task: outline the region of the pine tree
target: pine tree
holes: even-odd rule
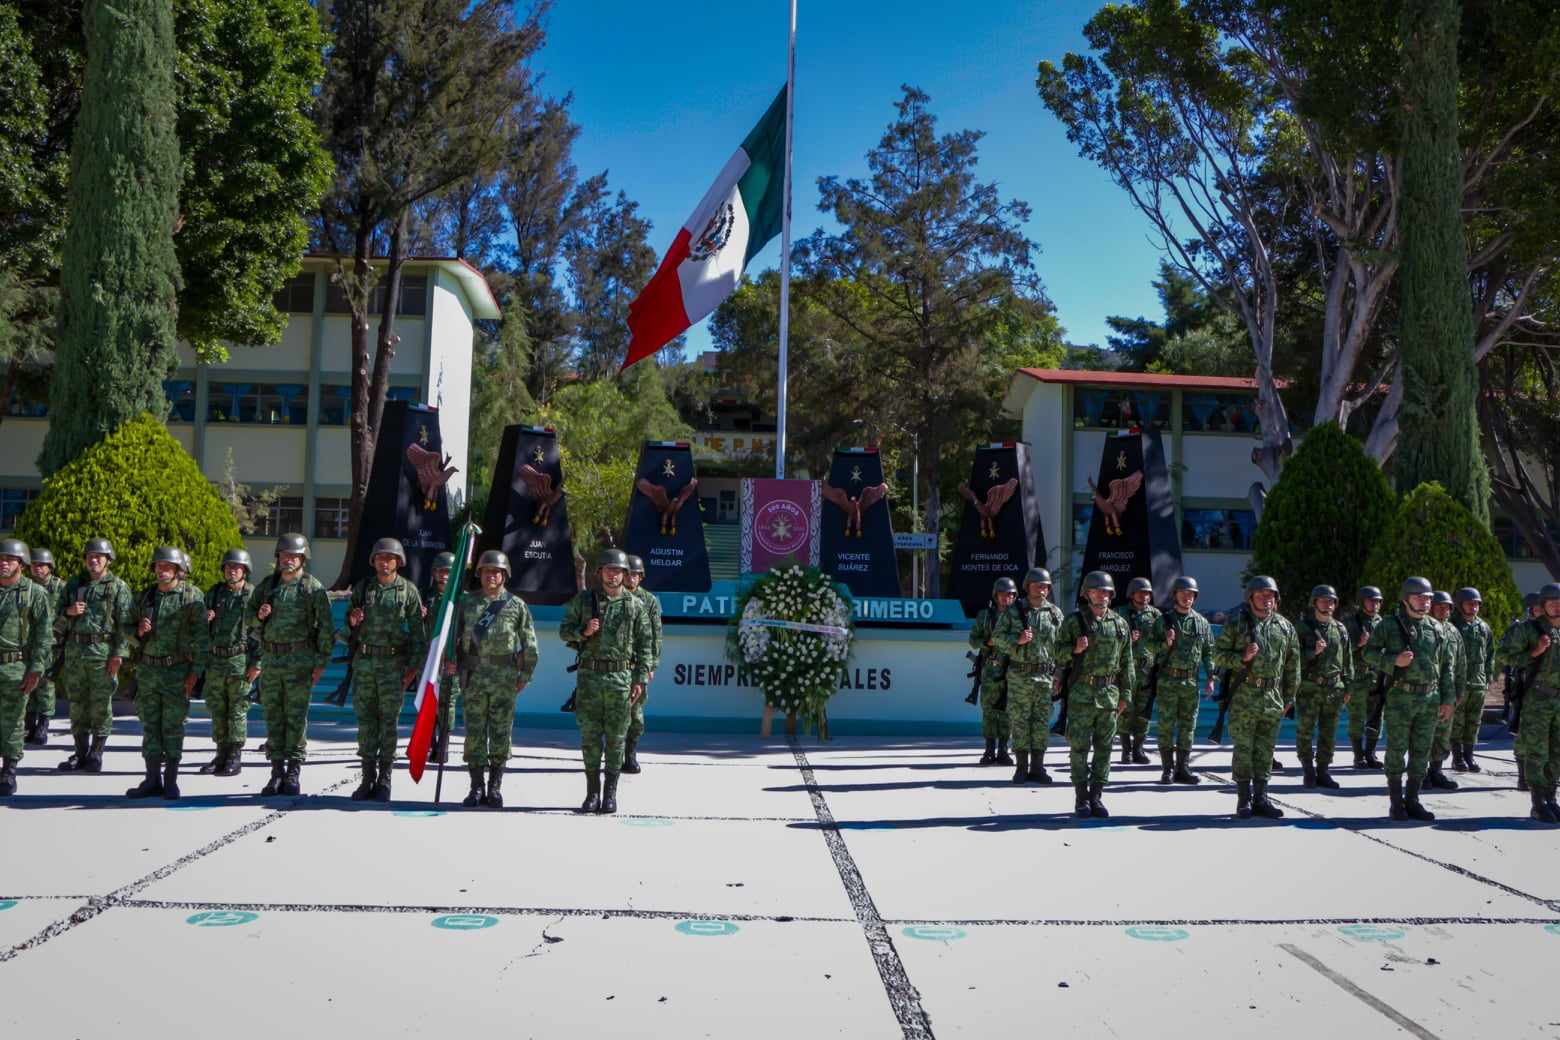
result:
[[[50,397],[51,422],[38,465],[47,477],[137,414],[166,412],[162,381],[174,366],[179,269],[173,241],[180,175],[176,120],[175,53],[171,6],[163,0],[93,0],[85,10],[87,62],[81,112],[73,146],[66,237],[63,250],[59,344]]]

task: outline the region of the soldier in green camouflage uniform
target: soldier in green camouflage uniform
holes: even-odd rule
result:
[[[1398,611],[1376,628],[1363,654],[1370,667],[1389,675],[1385,713],[1387,729],[1386,769],[1392,819],[1434,820],[1434,816],[1420,804],[1419,796],[1437,723],[1450,718],[1457,693],[1451,640],[1445,629],[1428,614],[1433,591],[1428,579],[1412,576],[1402,583]]]
[[[1011,721],[1008,713],[1007,658],[991,641],[998,622],[1017,599],[1018,587],[1012,578],[1002,577],[994,582],[991,602],[975,616],[968,639],[969,646],[980,655],[979,702],[985,746],[979,765],[1015,764],[1007,752]]]
[[[55,680],[46,671],[39,680],[28,700],[24,744],[32,746],[46,746],[48,738],[49,724],[56,710]],[[47,548],[33,547],[31,553],[30,579],[44,589],[50,600],[51,618],[58,617],[66,605],[66,582],[55,573],[56,567],[52,553]]]
[[[299,795],[301,766],[306,757],[307,715],[312,687],[317,684],[330,658],[334,638],[329,600],[323,585],[303,568],[309,556],[308,540],[299,533],[285,533],[278,538],[275,555],[276,567],[258,584],[246,615],[260,642],[260,663],[245,674],[250,681],[259,675],[262,708],[267,726],[267,750],[271,763],[271,776],[259,795]]]
[[[361,784],[351,793],[354,800],[390,801],[400,713],[407,688],[416,676],[416,663],[426,656],[422,600],[414,585],[398,573],[406,562],[404,546],[395,538],[381,538],[374,545],[369,556],[374,573],[356,582],[352,589],[345,629],[337,631],[335,638],[351,646],[354,681],[353,703],[358,725],[358,750],[362,772]]]
[[[431,584],[422,591],[424,628],[424,646],[432,640],[437,622],[437,611],[454,565],[453,552],[440,552],[435,556],[431,566]],[[438,745],[430,751],[430,761],[441,763],[447,762],[450,735],[456,725],[457,705],[461,692],[459,674],[451,674],[444,677],[440,684],[439,695],[439,724]],[[462,593],[457,589],[456,600],[457,606]]]
[[[1135,577],[1129,584],[1127,601],[1116,609],[1128,623],[1131,631],[1135,686],[1131,691],[1124,691],[1123,696],[1129,703],[1120,720],[1118,731],[1121,742],[1121,764],[1148,764],[1149,760],[1143,747],[1150,721],[1144,713],[1150,694],[1149,689],[1154,673],[1154,654],[1152,650],[1152,633],[1161,616],[1159,609],[1152,605],[1153,585],[1147,577]]]
[[[23,728],[25,705],[49,666],[52,657],[51,604],[47,592],[24,574],[30,559],[28,547],[18,539],[0,539],[0,797],[9,797],[17,790],[16,767],[23,757]]]
[[[1560,652],[1553,647],[1560,638],[1560,583],[1548,583],[1539,592],[1539,615],[1512,626],[1502,640],[1500,663],[1526,672],[1528,678],[1522,711],[1519,753],[1524,756],[1532,806],[1531,817],[1545,823],[1560,823],[1560,805],[1556,801],[1557,772],[1560,768]]]
[[[1454,710],[1451,749],[1454,770],[1478,773],[1482,771],[1474,756],[1488,684],[1494,679],[1495,641],[1492,630],[1479,616],[1482,605],[1482,598],[1477,588],[1465,587],[1454,593],[1456,611],[1451,621],[1462,638],[1466,673],[1464,694]]]
[[[539,656],[534,626],[526,603],[505,588],[511,573],[508,555],[491,549],[481,556],[477,569],[481,590],[461,597],[455,623],[459,669],[466,673],[466,736],[463,753],[472,786],[462,805],[502,808],[502,777],[511,752],[516,699],[532,678]],[[446,678],[456,673],[456,662],[446,662]]]
[[[1468,668],[1466,650],[1460,633],[1451,622],[1454,606],[1451,594],[1437,590],[1432,596],[1431,617],[1441,625],[1446,635],[1453,662],[1452,667],[1456,697],[1452,716],[1438,719],[1434,733],[1424,785],[1429,788],[1455,790],[1459,785],[1442,771],[1442,764],[1450,752],[1453,720],[1465,697]]]
[[[246,739],[248,698],[251,682],[244,678],[248,669],[259,664],[259,648],[246,616],[255,589],[249,580],[253,565],[249,553],[242,548],[227,551],[222,562],[223,582],[208,590],[205,601],[209,647],[204,668],[203,696],[211,721],[217,757],[198,768],[200,773],[226,777],[240,775],[241,755]]]
[[[1357,592],[1358,607],[1345,622],[1351,645],[1353,679],[1349,687],[1348,726],[1353,754],[1353,769],[1381,770],[1384,766],[1375,754],[1379,739],[1379,730],[1370,726],[1370,719],[1385,707],[1381,673],[1373,669],[1364,661],[1363,651],[1376,627],[1382,623],[1381,607],[1383,598],[1380,589],[1374,586],[1364,586]]]
[[[1035,567],[1024,578],[1025,600],[1002,612],[989,641],[993,650],[1006,657],[1007,713],[1011,721],[1012,745],[1017,762],[1012,782],[1049,784],[1053,781],[1043,765],[1048,742],[1055,669],[1052,653],[1057,632],[1065,617],[1050,600],[1052,581],[1047,569]]]
[[[1517,771],[1517,790],[1523,792],[1530,790],[1526,774],[1526,750],[1520,723],[1522,704],[1521,692],[1527,676],[1528,663],[1508,661],[1501,651],[1497,651],[1497,659],[1503,671],[1505,708],[1508,730],[1514,737],[1514,755]],[[1514,631],[1525,623],[1542,617],[1543,609],[1537,591],[1524,595],[1522,612],[1510,623],[1502,634],[1499,644],[1503,647]]]
[[[643,695],[652,653],[649,617],[643,604],[625,588],[628,559],[621,550],[607,549],[598,556],[601,592],[582,591],[568,604],[559,631],[564,643],[579,651],[576,694],[576,721],[580,730],[588,793],[579,811],[609,813],[616,812],[616,793],[632,707]],[[599,773],[605,747],[606,779],[604,789]],[[601,616],[593,616],[593,596]]]
[[[1194,739],[1201,689],[1212,692],[1213,674],[1211,651],[1213,637],[1209,622],[1193,608],[1200,592],[1196,578],[1181,575],[1173,584],[1174,609],[1159,616],[1150,637],[1150,650],[1157,666],[1157,738],[1162,764],[1161,783],[1199,784],[1201,779],[1189,771],[1188,762]],[[1200,688],[1199,674],[1207,676],[1205,687]]]
[[[54,619],[55,639],[64,643],[59,685],[68,702],[75,753],[60,764],[59,769],[101,772],[103,752],[112,726],[112,700],[133,624],[133,598],[129,587],[109,569],[116,555],[107,538],[88,539],[83,551],[85,571],[67,584],[65,609]]]
[[[1268,799],[1267,789],[1273,761],[1273,750],[1283,717],[1296,696],[1300,680],[1300,647],[1293,625],[1277,611],[1278,584],[1269,576],[1256,576],[1247,581],[1244,605],[1232,614],[1215,641],[1212,656],[1217,668],[1231,671],[1229,729],[1234,747],[1232,769],[1237,788],[1237,817],[1283,818],[1284,813]]]
[[[1052,656],[1067,669],[1064,682],[1068,716],[1066,733],[1070,751],[1071,778],[1075,789],[1075,815],[1081,818],[1110,816],[1102,801],[1103,784],[1108,780],[1111,763],[1110,755],[1117,719],[1130,703],[1122,691],[1133,689],[1135,679],[1131,630],[1126,620],[1109,608],[1115,589],[1111,575],[1097,570],[1084,577],[1083,590],[1087,602],[1065,619],[1055,635]],[[1092,769],[1088,756],[1093,749]]]
[[[127,797],[139,799],[160,795],[171,801],[180,797],[177,778],[182,752],[189,701],[206,662],[209,646],[205,602],[200,590],[188,581],[189,565],[187,556],[178,547],[164,546],[155,549],[151,568],[157,583],[143,595],[132,642],[138,671],[137,712],[142,725],[142,751],[146,773],[142,783],[126,791]]]
[[[1353,656],[1346,627],[1333,616],[1338,604],[1337,591],[1330,585],[1319,585],[1312,589],[1309,609],[1302,615],[1296,628],[1301,652],[1301,680],[1296,699],[1296,744],[1303,771],[1302,786],[1335,789],[1341,785],[1327,773],[1333,758],[1339,712],[1350,700],[1349,685],[1353,678]]]
[[[648,686],[653,680],[659,664],[663,641],[662,609],[658,597],[651,591],[640,587],[646,571],[643,560],[635,555],[628,555],[628,574],[625,580],[626,588],[639,598],[646,608],[649,617],[651,630],[651,659],[648,663],[645,694],[634,705],[626,742],[622,773],[637,774],[642,771],[635,754],[637,743],[645,729],[644,707],[648,699]]]

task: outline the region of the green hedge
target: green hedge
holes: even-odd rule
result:
[[[115,571],[135,588],[147,584],[152,551],[160,544],[178,545],[191,555],[193,580],[204,589],[220,580],[220,561],[226,550],[243,545],[239,528],[229,509],[192,458],[160,421],[144,413],[93,445],[45,480],[42,493],[29,504],[16,523],[16,535],[30,544],[48,547],[55,553],[63,576],[79,571],[81,547],[89,537],[109,537],[117,553]]]
[[[1408,576],[1422,576],[1430,580],[1436,589],[1452,592],[1463,586],[1476,586],[1484,597],[1482,614],[1497,631],[1519,612],[1521,599],[1503,550],[1491,531],[1437,482],[1422,484],[1405,496],[1369,556],[1366,564],[1368,577],[1383,590],[1390,610],[1402,581]]]

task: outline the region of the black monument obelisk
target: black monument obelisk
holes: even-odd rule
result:
[[[687,442],[645,441],[642,448],[630,501],[625,549],[643,559],[646,570],[644,587],[652,591],[707,592],[711,586],[708,554],[704,535],[691,447]]]
[[[1030,566],[1045,566],[1046,552],[1040,507],[1033,480],[1026,443],[1010,441],[987,444],[977,449],[970,480],[959,489],[967,501],[952,558],[952,595],[960,601],[967,616],[972,616],[989,601],[995,579],[1006,576],[1020,582]]]
[[[512,570],[509,588],[531,604],[559,604],[568,601],[578,590],[556,432],[550,427],[516,426],[504,429],[479,549],[500,549],[508,555]]]

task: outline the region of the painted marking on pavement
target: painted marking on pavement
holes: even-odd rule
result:
[[[621,825],[633,827],[647,827],[652,828],[673,826],[673,821],[663,817],[627,817],[620,820]]]
[[[208,928],[215,927],[230,927],[250,923],[258,919],[258,913],[247,911],[207,911],[194,914],[186,918],[186,924],[198,927]]]
[[[944,926],[912,926],[904,928],[902,933],[905,937],[918,940],[947,942],[965,939],[967,934],[963,929]]]
[[[0,912],[6,911],[12,909],[17,905],[17,900],[0,900]]]
[[[1176,942],[1185,940],[1190,937],[1190,932],[1183,928],[1156,926],[1133,926],[1125,929],[1125,934],[1131,938],[1144,941],[1159,942]]]
[[[392,815],[398,817],[408,817],[417,818],[442,816],[446,814],[444,810],[393,810]]]
[[[1560,923],[1553,923],[1545,926],[1545,931],[1553,934],[1560,935]]]
[[[218,808],[213,805],[207,805],[190,804],[186,805],[175,805],[163,806],[168,811],[182,812],[201,811],[206,811]]]
[[[1339,927],[1338,931],[1347,937],[1362,941],[1394,941],[1403,938],[1406,933],[1404,929],[1370,924],[1353,924]]]
[[[1334,971],[1318,959],[1291,944],[1281,943],[1279,947],[1309,966],[1341,988],[1386,1017],[1411,1034],[1423,1040],[1440,1040],[1435,1034],[1397,1011],[1344,976]]]
[[[463,931],[480,930],[496,926],[499,922],[499,917],[482,914],[449,914],[436,917],[431,922],[433,927],[444,930]]]
[[[738,926],[730,921],[722,920],[684,920],[677,923],[674,928],[678,933],[689,936],[708,937],[727,936],[735,934],[739,931]]]

